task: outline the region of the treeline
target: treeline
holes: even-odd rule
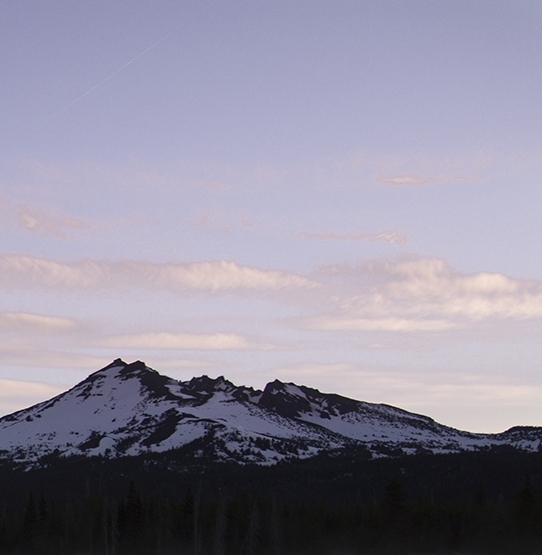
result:
[[[343,505],[347,503],[374,504],[383,497],[391,478],[398,477],[409,499],[431,499],[435,502],[455,503],[473,492],[482,490],[490,502],[507,503],[525,486],[527,475],[533,490],[542,492],[542,453],[525,453],[510,448],[480,452],[432,455],[417,455],[368,459],[358,451],[324,454],[305,460],[294,460],[267,467],[216,462],[202,458],[188,458],[176,451],[136,457],[59,457],[43,460],[33,468],[0,459],[0,508],[25,505],[29,491],[42,492],[49,501],[65,503],[68,495],[72,503],[79,503],[92,495],[119,499],[125,496],[130,482],[135,482],[144,498],[184,498],[189,487],[196,483],[201,484],[201,495],[204,501],[216,497],[218,491],[242,488],[263,499],[273,495],[284,502],[303,501],[310,504]]]
[[[372,502],[348,502],[343,504],[311,503],[281,499],[272,494],[262,496],[241,488],[218,491],[213,495],[202,495],[203,483],[193,483],[182,499],[142,495],[136,483],[131,482],[125,495],[118,499],[90,494],[83,500],[61,502],[34,491],[29,493],[26,503],[19,506],[4,507],[0,514],[0,553],[7,555],[139,555],[277,555],[439,553],[533,554],[542,552],[542,494],[526,481],[525,486],[506,502],[494,501],[482,491],[466,492],[461,499],[450,502],[428,498],[410,498],[397,478],[387,484],[382,497]]]
[[[180,451],[149,456],[112,459],[89,457],[51,458],[32,469],[0,459],[0,555],[334,555],[424,553],[473,553],[529,555],[542,553],[542,453],[524,453],[510,448],[472,453],[381,458],[369,460],[363,451],[330,453],[302,461],[293,461],[269,467],[229,464],[188,458]]]

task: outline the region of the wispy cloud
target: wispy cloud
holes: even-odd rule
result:
[[[5,379],[0,379],[0,415],[11,413],[60,394],[65,388],[37,382],[22,381]]]
[[[28,330],[33,331],[37,330],[49,332],[66,331],[76,329],[77,325],[73,320],[66,318],[54,316],[43,315],[28,313],[0,312],[0,329],[7,331],[15,331]]]
[[[444,180],[443,178],[427,177],[417,176],[419,175],[408,174],[410,175],[402,175],[383,177],[377,177],[377,181],[381,183],[399,186],[414,186],[437,183]]]
[[[309,327],[316,330],[339,331],[388,331],[397,332],[404,331],[408,332],[421,331],[440,331],[447,330],[458,327],[457,323],[452,322],[441,319],[407,319],[398,317],[380,318],[364,318],[331,316],[314,317],[310,321]]]
[[[348,241],[352,242],[363,241],[373,242],[378,241],[384,241],[390,244],[402,247],[406,244],[408,239],[406,235],[394,229],[390,229],[378,232],[353,232],[339,233],[332,231],[322,233],[318,232],[302,231],[293,234],[274,226],[266,226],[244,215],[229,211],[225,211],[215,207],[204,211],[199,211],[189,223],[197,229],[205,228],[223,234],[231,234],[239,230],[255,232],[259,234],[286,237],[295,237],[308,240],[331,241]]]
[[[494,164],[496,158],[494,154],[483,151],[474,151],[476,152],[465,153],[452,157],[429,156],[422,153],[414,156],[388,156],[375,158],[375,177],[378,182],[394,186],[417,186],[456,181],[480,182]]]
[[[84,373],[83,375],[105,366],[111,362],[112,358],[108,356],[96,356],[85,354],[81,351],[80,346],[76,346],[75,352],[71,350],[59,350],[42,346],[44,345],[34,346],[30,345],[31,341],[26,339],[20,344],[14,345],[14,349],[8,346],[2,345],[0,349],[0,362],[6,366],[14,366],[30,368],[34,371],[41,368],[64,369],[71,371],[80,371]]]
[[[262,234],[271,234],[275,235],[279,233],[276,228],[266,227],[261,225],[252,219],[242,214],[235,212],[222,210],[215,207],[207,210],[199,211],[189,222],[190,225],[198,229],[205,229],[224,234],[230,234],[240,230],[245,231],[253,231]]]
[[[33,288],[78,289],[113,289],[121,285],[156,289],[173,292],[199,291],[213,293],[243,291],[257,291],[261,292],[315,288],[318,284],[303,276],[278,270],[269,270],[237,264],[233,261],[220,260],[204,262],[159,264],[150,262],[129,260],[112,262],[103,260],[86,259],[74,262],[62,262],[20,254],[0,254],[0,285],[10,289]]]
[[[325,241],[370,241],[370,242],[382,240],[390,244],[395,244],[402,247],[407,243],[407,236],[395,230],[385,230],[387,231],[379,232],[340,233],[332,232],[323,233],[305,232],[301,232],[297,233],[297,236],[305,239],[311,239]]]
[[[33,396],[45,398],[45,395],[55,395],[62,391],[60,388],[44,383],[4,379],[0,379],[0,397],[14,397]]]
[[[1,225],[4,227],[17,227],[25,230],[33,234],[48,237],[54,237],[60,239],[67,239],[70,232],[89,229],[90,225],[84,220],[72,217],[57,211],[29,205],[21,202],[13,202],[0,197],[0,213],[2,216],[2,221]]]
[[[31,208],[25,205],[20,205],[18,213],[18,220],[20,227],[34,234],[58,238],[62,239],[66,239],[69,231],[84,229],[89,229],[89,225],[81,219],[72,218],[62,214],[51,213],[39,208]]]
[[[445,331],[488,320],[519,320],[542,318],[542,282],[535,280],[521,280],[497,273],[483,272],[464,274],[454,271],[444,260],[436,258],[406,257],[394,262],[375,260],[356,266],[327,266],[308,276],[279,270],[263,269],[222,260],[189,263],[165,264],[134,260],[112,261],[87,259],[73,262],[63,262],[17,254],[0,254],[0,286],[7,290],[24,289],[48,289],[60,291],[81,291],[142,289],[182,294],[199,293],[278,294],[304,309],[303,328],[336,331]],[[0,327],[33,327],[54,330],[72,329],[76,325],[73,321],[53,316],[7,312],[0,315]],[[144,342],[182,345],[188,336],[171,334],[139,336]]]
[[[151,333],[129,334],[115,336],[107,339],[105,342],[106,346],[122,349],[130,348],[147,349],[207,350],[269,350],[273,348],[271,344],[252,341],[240,335],[231,333],[197,334],[187,333],[177,333],[153,332]]]
[[[407,156],[390,153],[365,151],[352,153],[342,159],[336,160],[333,167],[326,167],[316,162],[313,171],[313,178],[319,182],[327,181],[328,185],[336,186],[359,186],[376,181],[385,185],[400,187],[413,187],[448,182],[463,181],[478,182],[484,179],[496,160],[495,156],[484,151],[462,153],[454,157],[446,156],[435,156],[427,152],[413,153]]]
[[[321,269],[319,279],[326,283],[329,297],[325,306],[329,309],[322,314],[307,318],[306,325],[311,329],[336,331],[343,330],[374,331],[443,331],[490,319],[500,320],[542,318],[542,283],[534,280],[520,280],[496,273],[481,272],[473,274],[461,274],[452,270],[443,260],[434,258],[410,258],[393,263],[385,261],[372,261],[358,267],[330,266]]]

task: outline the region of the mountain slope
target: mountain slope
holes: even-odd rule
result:
[[[22,462],[35,462],[47,455],[129,456],[179,449],[192,456],[207,457],[211,460],[247,463],[270,464],[289,458],[307,458],[324,451],[334,451],[354,447],[364,449],[373,456],[379,456],[425,452],[442,453],[481,449],[502,445],[510,445],[529,451],[538,450],[542,437],[542,428],[514,428],[501,434],[475,434],[440,425],[430,418],[385,405],[367,403],[276,380],[266,385],[263,391],[236,386],[222,377],[215,379],[204,376],[180,382],[160,374],[139,361],[130,364],[118,359],[61,395],[0,419],[0,456]]]

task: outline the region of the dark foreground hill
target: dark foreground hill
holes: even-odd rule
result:
[[[298,555],[438,553],[538,554],[542,545],[542,455],[527,453],[512,449],[437,455],[417,455],[369,460],[365,453],[350,452],[266,466],[224,463],[196,464],[178,452],[111,459],[99,457],[71,457],[28,471],[6,463],[0,469],[0,489],[3,509],[0,513],[0,553],[65,554],[165,554],[236,555],[263,554]]]

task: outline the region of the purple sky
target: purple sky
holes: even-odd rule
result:
[[[372,402],[384,402],[431,416],[444,424],[474,431],[501,431],[513,425],[542,425],[542,182],[542,4],[538,1],[467,0],[205,1],[21,1],[0,3],[0,232],[0,414],[5,414],[61,392],[117,357],[143,360],[159,371],[179,379],[206,374],[257,387],[277,378]]]

